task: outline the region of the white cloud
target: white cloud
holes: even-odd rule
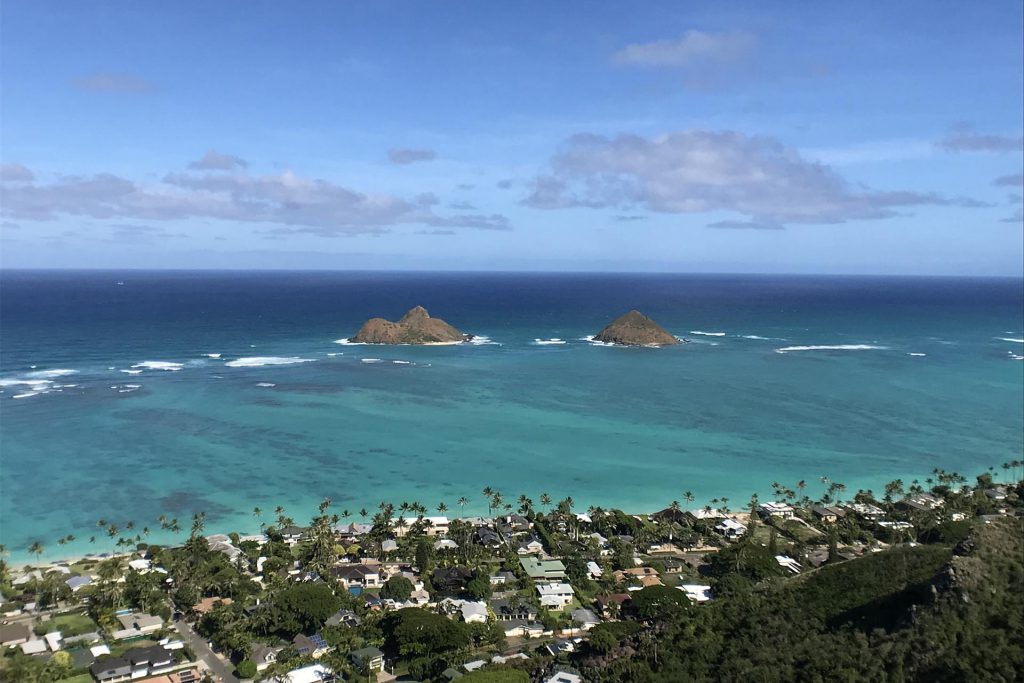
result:
[[[0,164],[0,181],[14,182],[23,181],[30,181],[34,180],[34,175],[32,171],[24,165],[15,163]]]
[[[111,93],[143,94],[152,92],[156,90],[155,85],[139,75],[126,73],[94,73],[74,79],[71,84],[77,89],[90,92]]]
[[[429,149],[415,149],[393,148],[388,151],[388,156],[390,161],[395,164],[404,165],[418,162],[434,160],[436,157],[436,151]]]
[[[930,193],[854,189],[829,166],[803,158],[798,151],[771,137],[747,135],[731,131],[688,130],[652,138],[629,135],[612,137],[584,134],[573,136],[552,160],[550,172],[534,178],[524,204],[537,208],[597,207],[636,208],[665,213],[698,213],[723,210],[736,212],[763,226],[787,223],[837,223],[857,219],[877,219],[896,215],[898,209],[918,205],[946,205],[977,206],[981,203],[961,198],[949,199]]]
[[[757,42],[750,34],[738,31],[717,33],[689,30],[680,37],[675,39],[633,44],[628,45],[614,54],[612,60],[617,63],[631,66],[654,67],[687,67],[709,62],[729,62],[741,60],[749,56]]]
[[[0,206],[5,217],[26,220],[50,220],[62,215],[91,217],[99,219],[170,220],[197,218],[278,225],[277,233],[304,232],[327,236],[378,233],[400,224],[418,224],[441,228],[511,229],[508,220],[499,214],[481,215],[439,215],[432,210],[437,198],[426,193],[409,200],[382,193],[364,193],[324,180],[308,178],[288,171],[275,175],[170,173],[156,184],[142,184],[107,173],[86,177],[65,177],[48,184],[19,182],[0,185]]]
[[[985,134],[977,133],[968,124],[957,124],[949,134],[938,143],[940,147],[948,151],[957,152],[1003,152],[1024,151],[1024,138],[1018,136],[995,134]]]
[[[233,170],[247,167],[248,163],[244,160],[236,156],[215,151],[210,150],[201,158],[190,163],[188,168],[196,170]]]

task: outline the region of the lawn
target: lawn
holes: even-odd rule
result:
[[[87,614],[79,613],[69,613],[56,616],[44,623],[48,632],[60,631],[65,638],[99,630],[98,627]]]
[[[92,683],[94,678],[88,673],[84,673],[68,678],[61,679],[56,683]]]

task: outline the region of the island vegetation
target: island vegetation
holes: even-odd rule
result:
[[[380,318],[373,318],[365,322],[360,329],[349,341],[355,343],[384,344],[402,344],[421,345],[458,343],[471,340],[472,336],[464,333],[440,319],[431,317],[423,306],[415,306],[396,322]]]
[[[609,344],[632,346],[663,346],[679,344],[680,340],[665,330],[650,318],[636,310],[632,310],[617,318],[594,336],[594,340]]]
[[[923,481],[892,481],[879,493],[861,490],[848,497],[841,482],[773,483],[770,501],[753,496],[736,510],[725,497],[697,507],[689,490],[657,512],[640,515],[596,506],[580,511],[572,497],[507,497],[494,486],[481,490],[489,515],[448,519],[446,501],[430,511],[421,502],[380,503],[375,510],[337,510],[328,500],[301,526],[282,508],[252,510],[257,533],[207,534],[205,514],[197,512],[186,528],[170,517],[157,520],[163,531],[184,537],[172,545],[150,544],[148,528],[98,519],[96,541],[110,543],[110,551],[68,562],[42,562],[47,551],[40,540],[29,549],[40,559],[20,568],[0,563],[2,606],[0,679],[18,682],[84,683],[179,672],[252,680],[393,680],[482,683],[571,681],[1013,681],[1024,666],[1024,464],[1014,461],[969,480],[938,469]]]

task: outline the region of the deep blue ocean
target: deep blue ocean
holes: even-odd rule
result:
[[[485,511],[481,488],[491,485],[512,502],[520,495],[572,496],[581,510],[595,504],[651,512],[692,491],[698,504],[723,495],[740,508],[755,490],[766,495],[772,482],[809,481],[812,496],[823,475],[847,485],[848,494],[897,478],[923,480],[937,467],[974,474],[1020,456],[1024,448],[1024,289],[1020,280],[996,279],[663,275],[299,272],[1,272],[0,278],[0,539],[19,560],[30,542],[40,540],[50,556],[111,550],[105,538],[89,544],[99,518],[156,529],[159,514],[186,518],[205,510],[209,531],[254,530],[259,524],[250,511],[282,505],[300,521],[327,495],[335,511],[373,509],[382,500],[446,504],[455,515],[459,496],[470,498],[466,513]],[[434,347],[379,347],[341,344],[370,316],[396,319],[417,303],[468,333],[481,343]],[[633,307],[691,343],[663,349],[596,347],[585,338]],[[56,539],[70,532],[79,540],[58,550]]]

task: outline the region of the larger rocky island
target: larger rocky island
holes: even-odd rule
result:
[[[665,330],[647,316],[634,309],[615,320],[594,336],[594,340],[606,343],[633,346],[662,346],[679,344],[680,340]]]
[[[349,341],[353,343],[426,345],[433,344],[448,344],[464,342],[472,340],[473,336],[462,332],[441,319],[431,318],[427,310],[421,306],[416,306],[408,311],[401,319],[395,322],[380,318],[373,318],[365,322],[358,332]]]

